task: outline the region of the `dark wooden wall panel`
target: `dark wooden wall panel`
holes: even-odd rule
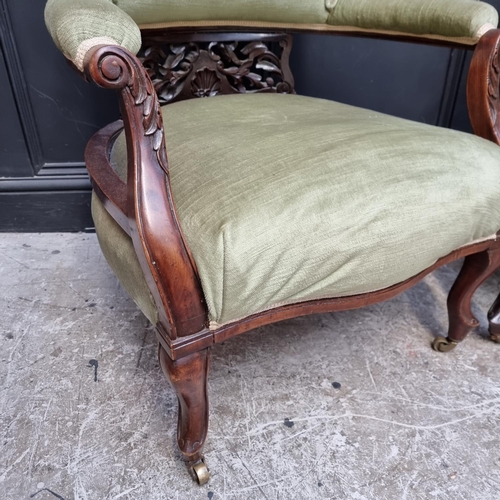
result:
[[[35,193],[29,192],[3,193],[0,197],[0,226],[3,232],[62,232],[85,231],[94,227],[90,212],[90,191],[40,191]],[[39,213],[39,218],[33,215]]]
[[[33,176],[33,171],[27,150],[22,129],[12,93],[2,50],[0,50],[0,127],[0,176]]]
[[[382,40],[360,39],[349,37],[310,35],[295,35],[291,61],[296,81],[296,88],[299,93],[338,101],[415,120],[433,124],[437,122],[451,50],[445,48]]]
[[[472,57],[472,53],[467,53],[464,65],[464,70],[460,76],[460,80],[456,97],[450,126],[455,129],[470,133],[472,133],[472,127],[469,119],[466,100],[466,92],[467,76]]]
[[[115,101],[109,92],[85,83],[65,62],[64,58],[54,44],[44,25],[43,17],[45,2],[29,0],[7,0],[14,37],[22,66],[23,73],[39,138],[44,163],[78,163],[82,165],[84,148],[88,140],[99,128],[118,118],[118,109]]]

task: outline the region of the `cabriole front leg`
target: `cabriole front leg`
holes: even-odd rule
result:
[[[191,473],[200,484],[206,483],[209,479],[209,471],[203,460],[202,449],[207,435],[209,410],[207,388],[207,381],[209,366],[209,348],[194,353],[174,361],[171,360],[164,348],[160,345],[159,350],[159,358],[162,369],[169,380],[177,395],[179,403],[177,438],[178,444],[181,451],[188,463]]]
[[[470,333],[470,332],[480,324],[471,311],[471,302],[473,295],[479,286],[500,266],[500,249],[495,242],[495,246],[485,251],[475,254],[466,257],[462,268],[449,294],[447,302],[449,321],[448,338],[438,337],[433,341],[433,348],[438,351],[445,352],[450,351]]]

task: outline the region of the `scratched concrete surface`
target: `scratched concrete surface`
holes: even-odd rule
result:
[[[446,329],[445,297],[459,267],[455,265],[436,272],[412,290],[391,301],[357,311],[300,318],[260,329],[213,348],[210,382],[211,422],[205,450],[213,479],[201,488],[190,480],[175,445],[176,400],[158,367],[154,331],[114,279],[99,250],[94,234],[4,234],[0,236],[0,406],[0,499],[70,500],[131,499],[396,499],[500,499],[500,346],[486,340],[485,313],[499,289],[499,276],[491,278],[476,295],[474,306],[482,327],[453,353],[437,354],[428,347],[432,338]]]

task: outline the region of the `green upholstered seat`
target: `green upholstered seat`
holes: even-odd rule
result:
[[[258,25],[263,22],[299,28],[306,25],[312,29],[363,30],[374,32],[393,32],[434,38],[459,39],[464,43],[475,44],[484,33],[498,24],[498,15],[494,7],[487,3],[474,0],[48,0],[45,12],[46,25],[57,45],[81,70],[85,53],[93,46],[99,44],[118,44],[136,53],[141,46],[141,36],[138,26],[157,26],[163,23],[216,23]]]
[[[470,134],[425,125],[334,102],[291,95],[255,94],[214,97],[180,102],[164,107],[163,112],[173,194],[181,225],[197,265],[213,328],[241,317],[283,304],[320,298],[344,296],[385,288],[412,277],[455,249],[474,241],[492,236],[500,227],[500,147]],[[139,274],[131,242],[95,199],[94,216],[100,242],[112,267],[150,319],[155,320],[154,307],[143,283],[131,282],[130,276]],[[112,160],[120,176],[125,179],[126,162],[125,139],[122,133],[112,150]]]

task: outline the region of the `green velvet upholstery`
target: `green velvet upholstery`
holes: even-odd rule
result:
[[[355,26],[370,30],[383,30],[424,35],[439,35],[447,37],[463,37],[478,38],[488,29],[488,25],[498,26],[498,15],[494,7],[489,4],[472,0],[339,0],[328,18],[328,24],[339,26]]]
[[[344,296],[381,289],[405,280],[435,263],[439,258],[468,243],[493,235],[500,227],[500,147],[472,135],[421,124],[325,100],[290,95],[256,94],[225,96],[179,102],[163,108],[173,194],[183,231],[198,267],[213,327],[278,305],[326,297]],[[131,240],[122,237],[114,243],[110,237],[107,245],[120,250],[124,262],[113,265],[126,273],[133,265]],[[125,179],[126,162],[125,139],[122,133],[112,150],[112,160],[120,176]],[[109,219],[95,223],[99,235],[116,229],[116,223]]]
[[[139,50],[141,42],[140,32],[137,24],[151,24],[202,21],[208,22],[215,21],[269,22],[281,24],[326,26],[341,28],[360,28],[372,31],[391,31],[417,35],[460,38],[474,42],[499,22],[495,8],[486,3],[473,0],[188,0],[48,0],[45,13],[46,24],[57,46],[81,69],[85,54],[92,46],[103,43],[121,45],[135,53]]]
[[[110,0],[48,0],[45,10],[45,23],[57,47],[81,69],[85,53],[91,46],[101,44],[121,45],[136,54],[139,50],[141,45],[141,35],[138,26],[124,11],[119,8]]]
[[[324,0],[116,0],[116,5],[125,11],[139,24],[186,21],[221,20],[238,20],[270,22],[324,24],[327,19],[329,12]],[[326,0],[327,5],[332,0]]]
[[[161,0],[116,0],[116,4],[126,12],[139,24],[170,22],[223,20],[307,24],[320,24],[327,23],[333,26],[346,26],[357,27],[375,31],[382,30],[422,35],[438,35],[446,37],[463,37],[477,39],[482,33],[483,27],[490,25],[498,26],[498,17],[495,8],[489,4],[475,0],[272,0]]]
[[[152,324],[157,324],[158,314],[154,301],[146,282],[130,238],[108,213],[94,193],[92,199],[92,214],[100,246],[108,263],[128,293]]]

